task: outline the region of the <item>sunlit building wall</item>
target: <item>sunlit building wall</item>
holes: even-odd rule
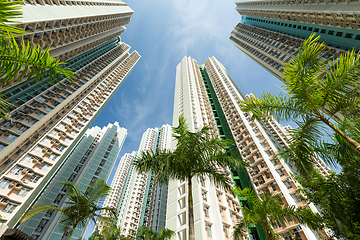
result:
[[[25,102],[18,101],[19,106],[8,114],[9,119],[1,121],[0,143],[1,159],[0,169],[1,173],[0,178],[1,185],[0,190],[0,207],[2,219],[10,228],[14,227],[21,216],[39,195],[47,185],[49,181],[62,165],[64,161],[82,137],[87,129],[103,108],[118,89],[141,57],[136,51],[130,53],[130,46],[121,42],[118,37],[96,48],[91,52],[84,53],[85,57],[82,61],[83,66],[77,70],[77,77],[73,82],[65,79],[50,87],[31,87],[24,90],[22,94],[30,99]]]

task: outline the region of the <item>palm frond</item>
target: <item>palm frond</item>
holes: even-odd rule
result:
[[[6,115],[9,111],[12,106],[13,106],[10,102],[6,100],[6,96],[4,96],[4,95],[0,93],[0,118],[7,119],[6,116]]]
[[[249,188],[246,188],[242,189],[238,187],[237,187],[233,190],[241,197],[245,197],[247,200],[248,201],[253,204],[256,205],[260,202],[260,200],[259,198],[253,190]]]
[[[173,230],[166,228],[165,228],[161,230],[159,234],[159,239],[157,240],[168,240],[172,238],[174,235],[175,237],[175,232]]]
[[[296,219],[299,223],[306,225],[310,228],[314,230],[319,230],[324,228],[322,217],[317,213],[312,212],[309,208],[299,208],[295,209],[292,205],[292,207],[287,206],[282,210],[284,213],[289,215]]]
[[[351,103],[358,101],[357,93],[360,89],[358,82],[358,78],[360,77],[360,72],[359,68],[360,64],[360,55],[353,50],[345,54],[342,54],[338,57],[328,62],[329,68],[329,72],[325,69],[323,70],[325,74],[323,82],[322,80],[322,85],[319,91],[323,92],[322,112],[328,111],[330,116],[333,116],[339,113],[349,117],[358,114],[358,108],[359,100],[355,105]]]
[[[338,163],[339,164],[344,167],[345,166],[356,166],[360,169],[359,161],[360,163],[360,155],[353,147],[348,144],[348,142],[337,133],[334,133],[334,135],[330,137],[330,140],[315,142],[314,147],[315,152],[328,164],[336,167]],[[353,132],[357,130],[356,122],[350,122],[346,119],[335,124],[343,132],[358,141],[356,134],[354,136]]]
[[[287,96],[281,95],[277,96],[273,94],[269,93],[263,93],[260,99],[255,96],[248,100],[244,100],[239,102],[240,107],[242,111],[252,113],[255,119],[266,119],[272,116],[279,121],[285,120],[286,121],[294,119],[304,115],[311,116],[315,116],[308,107],[307,105],[301,104],[293,99]]]
[[[306,174],[313,169],[313,164],[315,160],[314,149],[315,149],[314,144],[320,140],[322,136],[321,127],[317,118],[309,117],[304,117],[302,121],[295,121],[299,127],[294,129],[289,130],[290,141],[288,141],[289,145],[279,152],[276,156],[282,158],[288,162],[293,162],[300,174]]]
[[[322,53],[326,44],[318,42],[319,36],[315,37],[316,33],[312,33],[303,43],[295,60],[291,60],[284,69],[284,77],[285,89],[290,96],[298,102],[313,108],[314,111],[317,111],[321,103],[322,97],[318,91],[319,87],[322,83],[322,76],[324,63],[321,58]]]
[[[61,212],[64,212],[59,208],[51,205],[45,204],[39,204],[41,205],[36,205],[31,208],[27,211],[26,211],[20,220],[20,222],[23,222],[29,219],[35,215],[41,212],[48,210],[53,210]]]
[[[26,33],[26,32],[19,28],[9,25],[11,23],[18,23],[18,21],[14,21],[14,19],[19,18],[22,14],[21,9],[21,5],[22,1],[9,1],[1,0],[0,3],[0,37],[7,37],[9,33],[14,34],[22,34]]]
[[[1,82],[6,83],[12,81],[16,81],[16,79],[21,79],[28,72],[27,80],[33,79],[31,81],[37,82],[42,81],[45,77],[49,76],[51,84],[59,81],[63,78],[68,78],[71,82],[76,74],[69,69],[63,66],[65,64],[55,58],[50,56],[49,49],[46,49],[43,53],[40,46],[34,48],[29,45],[27,46],[22,39],[22,46],[20,47],[13,36],[9,34],[8,38],[8,42],[3,38],[0,39],[0,76],[2,77]],[[21,73],[19,76],[16,74]]]
[[[88,201],[91,202],[93,202],[100,198],[100,197],[108,195],[111,189],[106,183],[107,182],[103,179],[97,179],[96,181],[90,184],[87,190],[87,196],[89,197]]]
[[[236,224],[232,233],[232,239],[235,240],[242,240],[244,236],[245,237],[247,236],[247,232],[245,231],[244,232],[244,228],[246,230],[246,226],[245,222],[241,221],[240,223]]]

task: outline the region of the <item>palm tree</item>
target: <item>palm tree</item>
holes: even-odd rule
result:
[[[296,220],[300,223],[308,225],[312,229],[321,229],[321,219],[319,215],[312,213],[310,209],[295,208],[294,206],[285,206],[278,195],[271,195],[263,194],[258,197],[255,192],[248,188],[242,189],[236,187],[235,191],[240,196],[246,198],[248,202],[252,205],[252,210],[246,205],[242,207],[243,214],[243,218],[239,224],[237,224],[233,232],[233,240],[241,240],[245,233],[244,229],[245,227],[257,224],[264,231],[266,238],[271,240],[280,239],[279,235],[275,233],[272,226],[277,226],[279,223],[282,224]]]
[[[328,61],[323,61],[322,55],[326,44],[318,42],[319,37],[315,37],[314,34],[304,41],[295,60],[291,60],[284,69],[284,79],[282,80],[286,96],[282,95],[277,96],[273,94],[263,93],[261,98],[254,97],[240,102],[240,106],[243,111],[251,112],[254,118],[267,120],[268,117],[273,116],[279,121],[286,120],[284,121],[293,120],[300,126],[290,131],[291,137],[285,156],[294,161],[300,173],[306,174],[313,166],[312,161],[316,147],[314,144],[321,140],[324,136],[323,131],[336,133],[355,151],[360,152],[360,145],[358,141],[347,134],[336,125],[333,121],[343,121],[344,118],[353,124],[359,120],[359,113],[360,99],[357,94],[360,90],[359,80],[360,74],[360,53],[356,54],[354,50]]]
[[[88,239],[91,240],[130,240],[132,239],[121,234],[121,229],[117,226],[116,221],[113,221],[110,223],[105,222],[102,226],[102,227],[101,231],[95,231],[93,235]]]
[[[213,183],[217,184],[227,190],[231,190],[231,179],[226,176],[221,169],[234,168],[234,169],[243,163],[242,161],[231,157],[225,149],[231,144],[231,141],[219,139],[211,135],[210,127],[206,126],[196,133],[190,131],[184,117],[180,115],[178,127],[173,127],[173,136],[177,143],[174,151],[159,151],[153,154],[148,152],[141,155],[135,162],[135,167],[138,172],[142,173],[151,171],[155,176],[154,181],[161,183],[170,180],[176,180],[187,181],[188,197],[189,240],[195,240],[194,225],[192,188],[192,181],[199,178],[208,179]]]
[[[163,229],[159,232],[155,232],[154,230],[145,228],[140,228],[138,232],[138,236],[137,239],[142,240],[170,240],[175,234],[175,232],[169,229],[165,228]]]
[[[27,74],[26,80],[29,81],[29,80],[37,82],[42,81],[44,77],[49,77],[50,82],[55,83],[62,78],[67,78],[71,81],[76,74],[68,68],[64,67],[64,64],[55,58],[50,56],[49,49],[48,47],[45,51],[42,51],[41,47],[34,48],[31,44],[26,45],[22,39],[22,35],[28,33],[21,29],[7,24],[8,23],[18,23],[14,20],[22,15],[21,8],[21,1],[12,1],[0,0],[0,82],[5,83],[22,79]],[[0,96],[0,117],[6,118],[5,115],[8,110],[9,104],[4,98],[3,96]]]
[[[71,182],[66,181],[60,183],[68,187],[66,191],[68,202],[66,202],[66,207],[62,209],[52,205],[44,204],[36,205],[28,210],[23,216],[19,222],[23,222],[29,219],[33,216],[43,211],[52,210],[58,211],[62,213],[62,219],[60,223],[65,225],[64,232],[70,231],[68,239],[70,239],[73,233],[77,226],[84,227],[89,220],[95,221],[95,218],[99,219],[103,221],[111,221],[113,218],[101,216],[99,211],[104,211],[111,212],[115,216],[116,209],[104,207],[105,208],[98,207],[97,203],[100,197],[106,196],[109,192],[110,188],[103,179],[98,179],[96,182],[90,183],[85,193],[78,186]]]

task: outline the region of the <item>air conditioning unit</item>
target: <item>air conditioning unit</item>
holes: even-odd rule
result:
[[[27,180],[22,180],[23,183],[28,184],[30,182]]]

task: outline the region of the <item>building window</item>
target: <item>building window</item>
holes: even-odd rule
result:
[[[270,186],[272,189],[272,191],[277,191],[276,186],[272,183],[271,182]]]
[[[99,176],[102,170],[102,168],[98,167],[94,175],[97,176]]]
[[[300,234],[299,233],[297,228],[293,229],[293,231],[295,235],[295,236],[297,239],[298,240],[302,240],[302,238]]]
[[[53,203],[58,204],[59,204],[62,199],[65,195],[66,194],[58,194],[54,201],[53,202]]]
[[[291,189],[293,187],[289,181],[287,180],[283,181],[283,182],[287,188],[287,189]]]
[[[50,160],[56,160],[57,159],[59,155],[55,154],[51,154],[49,157]]]
[[[65,146],[60,144],[56,149],[61,152],[65,149]]]
[[[12,181],[7,179],[3,179],[0,183],[0,189],[4,189],[9,186],[10,183],[12,183]]]
[[[51,217],[52,213],[53,215],[54,210],[48,210],[45,214],[44,216],[47,217]]]
[[[206,191],[202,191],[202,196],[204,201],[207,201],[207,192]]]
[[[269,157],[273,155],[272,154],[270,150],[269,150],[267,151],[266,152],[266,153]]]
[[[32,174],[31,179],[30,177],[29,182],[35,183],[42,177],[36,174]]]
[[[221,198],[221,194],[219,193],[217,193],[218,202],[222,202]]]
[[[44,138],[42,142],[47,143],[45,144],[50,144],[52,139],[47,137],[45,138]]]
[[[223,229],[224,233],[226,238],[229,238],[228,230],[226,226],[224,226]]]
[[[42,164],[39,168],[40,170],[47,171],[50,167],[50,165],[46,163],[42,163]]]
[[[295,193],[291,194],[291,195],[294,200],[296,204],[301,202],[302,201],[298,196],[299,192],[298,191]]]
[[[43,151],[41,150],[45,148],[42,148],[44,147],[38,146],[33,150],[36,152],[40,153]]]
[[[35,119],[31,119],[26,122],[31,125],[32,125],[36,123],[36,120]]]
[[[102,159],[99,165],[100,167],[101,165],[101,167],[105,165],[106,161],[107,160]]]
[[[353,34],[351,33],[346,33],[345,38],[352,38]]]
[[[285,174],[282,169],[275,170],[277,171],[277,172],[280,176],[281,177],[285,175]]]
[[[265,183],[265,182],[262,176],[258,177],[257,179],[261,185],[262,184]]]
[[[203,207],[204,205],[204,211],[205,217],[209,218],[210,217],[209,212],[209,207],[204,204]]]
[[[343,34],[343,32],[338,32],[337,31],[336,36],[341,37]]]
[[[27,188],[22,186],[18,193],[17,194],[17,195],[25,197],[26,196],[28,192],[30,192],[31,189]]]
[[[1,211],[8,213],[10,213],[11,214],[15,209],[18,205],[17,203],[12,202],[8,202],[4,209]]]
[[[209,223],[205,223],[206,233],[207,231],[207,237],[212,238],[211,225]]]
[[[221,207],[220,206],[220,211],[222,219],[223,218],[225,218],[224,211],[225,210]]]
[[[68,181],[71,181],[72,182],[75,178],[77,175],[73,173],[72,173],[68,179]]]
[[[28,155],[21,161],[32,164],[33,162],[31,161],[35,158],[29,155]]]
[[[8,135],[5,139],[10,142],[13,142],[16,138],[17,140],[17,136],[10,134],[9,133],[9,137]]]
[[[328,35],[333,35],[334,33],[334,31],[330,30],[328,31]]]
[[[271,161],[274,166],[278,165],[278,164],[277,160],[271,160]]]
[[[22,170],[26,170],[28,169],[18,166],[16,166],[11,172],[11,174],[18,175],[20,174]]]

